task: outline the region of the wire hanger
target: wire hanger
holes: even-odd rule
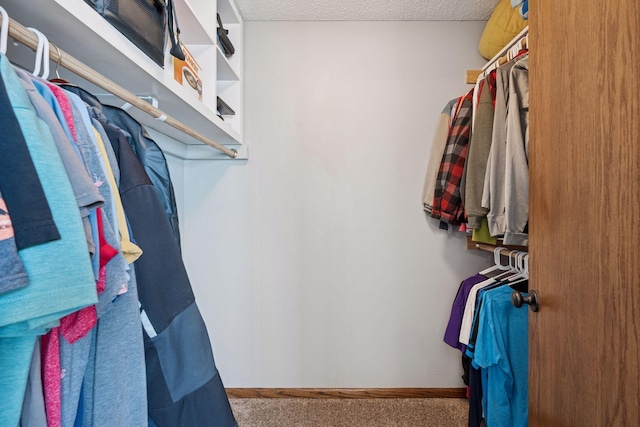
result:
[[[4,8],[0,6],[0,14],[2,17],[2,24],[0,30],[0,53],[5,54],[5,56],[7,51],[8,37],[9,23],[10,19],[8,14]]]
[[[55,47],[57,51],[58,59],[56,63],[55,74],[57,79],[61,79],[59,72],[59,68],[62,57],[60,48],[56,45],[54,43],[54,47]]]
[[[59,68],[61,64],[62,60],[62,52],[61,50],[56,44],[50,43],[57,51],[58,58],[56,62],[56,66],[55,71],[56,78],[51,79],[50,82],[58,84],[66,84],[68,85],[73,84],[72,83],[65,79],[61,78],[60,74],[59,73]]]

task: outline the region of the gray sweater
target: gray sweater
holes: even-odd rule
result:
[[[491,145],[494,116],[494,107],[490,89],[486,80],[482,89],[476,113],[474,127],[468,155],[465,167],[466,183],[464,202],[465,210],[468,217],[468,228],[477,229],[481,228],[482,220],[488,213],[488,209],[482,207],[482,197],[488,158]]]
[[[487,219],[491,236],[502,236],[506,229],[506,220],[505,209],[506,203],[505,192],[506,138],[507,140],[506,129],[509,93],[509,77],[511,69],[514,65],[513,61],[498,68],[496,74],[496,99],[491,146],[485,176],[482,200],[482,207],[488,209]]]
[[[529,141],[528,124],[529,102],[528,75],[528,55],[516,62],[510,73],[509,100],[506,133],[506,162],[505,175],[506,179],[505,192],[506,201],[505,210],[506,225],[504,243],[510,245],[528,245],[528,235],[523,232],[528,222],[529,202],[529,174],[528,163]]]

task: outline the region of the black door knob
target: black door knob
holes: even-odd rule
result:
[[[539,312],[539,296],[535,290],[529,291],[527,296],[523,296],[519,291],[514,291],[511,296],[512,303],[515,307],[520,308],[525,304],[529,305],[529,308],[534,312]]]

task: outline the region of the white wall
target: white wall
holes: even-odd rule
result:
[[[421,191],[436,118],[447,101],[469,89],[464,83],[465,70],[483,64],[476,49],[484,22],[360,22],[320,23],[246,22],[245,27],[245,141],[250,147],[250,161],[185,161],[185,190],[182,217],[185,259],[199,305],[209,329],[218,366],[227,387],[460,387],[460,354],[441,342],[451,305],[460,281],[490,263],[487,255],[465,250],[463,239],[440,230],[422,212]]]

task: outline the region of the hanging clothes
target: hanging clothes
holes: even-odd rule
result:
[[[54,111],[60,110],[58,102],[51,92],[47,85],[22,70],[14,69],[18,76],[39,118],[45,122],[50,131],[64,165],[75,195],[80,212],[90,253],[95,253],[95,243],[92,235],[90,221],[90,211],[104,205],[104,199],[85,169],[79,156],[79,152],[71,144],[68,136]]]
[[[174,191],[165,157],[161,150],[149,136],[144,127],[134,119],[125,111],[119,108],[101,104],[96,97],[78,87],[69,85],[61,85],[67,90],[78,95],[89,105],[105,116],[111,124],[117,127],[125,136],[134,153],[142,164],[155,189],[163,205],[165,213],[169,220],[172,230],[179,247],[180,243],[180,237],[177,208]]]
[[[463,319],[464,311],[471,289],[478,284],[487,281],[487,278],[481,274],[476,274],[464,280],[461,284],[455,298],[452,306],[450,318],[445,331],[444,342],[450,346],[459,350],[464,354],[466,347],[466,345],[460,342],[460,331]]]
[[[528,124],[528,53],[523,49],[511,60],[491,71],[485,77],[478,80],[473,90],[471,113],[472,130],[465,160],[447,158],[447,153],[456,153],[452,140],[460,131],[452,127],[441,163],[438,184],[434,194],[432,216],[448,222],[466,224],[473,232],[472,240],[495,244],[498,238],[503,238],[505,244],[526,246],[528,242],[528,189],[529,181],[528,158],[529,143]],[[502,274],[494,278],[485,278],[483,274],[474,275],[462,282],[456,295],[445,334],[445,343],[463,352],[463,378],[468,386],[469,408],[468,427],[480,427],[484,415],[488,427],[503,426],[527,426],[528,309],[517,310],[510,301],[516,283],[526,289],[528,273],[520,265],[507,280]],[[446,215],[441,215],[442,196],[448,188],[452,188],[444,202],[463,211],[448,209]],[[444,185],[445,179],[461,173],[463,182],[457,187]],[[455,191],[458,191],[463,202],[459,203]],[[460,124],[457,114],[453,122]],[[463,153],[459,146],[457,153]]]
[[[483,220],[489,211],[482,207],[482,195],[489,152],[491,147],[496,95],[496,72],[492,71],[484,80],[485,84],[479,98],[478,108],[475,114],[475,123],[470,143],[468,156],[465,168],[466,174],[466,187],[464,205],[468,220],[468,226],[473,229],[481,229]]]
[[[131,241],[131,236],[120,196],[118,191],[113,191],[114,207],[114,216],[116,220],[121,250],[124,257],[127,263],[131,264],[137,260],[142,254],[142,250]],[[106,167],[108,180],[110,187],[117,190],[120,177],[120,173],[113,149],[109,143],[109,139],[102,125],[92,117],[92,122],[94,137],[98,149]]]
[[[127,134],[130,135],[129,142],[152,182],[157,193],[163,205],[174,235],[180,248],[180,235],[177,206],[174,190],[165,156],[161,149],[149,135],[144,127],[134,119],[125,111],[119,108],[107,105],[103,105],[102,109],[107,118]]]
[[[465,161],[464,167],[460,183],[460,195],[462,206],[464,210],[463,215],[464,219],[460,231],[467,231],[467,219],[466,208],[464,204],[466,196],[466,183],[467,179],[469,154],[475,126],[475,121],[477,117],[477,111],[481,94],[485,88],[485,79],[478,79],[473,89],[471,117],[471,133],[469,137],[467,152],[467,158]]]
[[[484,181],[484,186],[481,206],[488,210],[487,217],[490,232],[492,236],[502,236],[506,228],[504,214],[506,202],[505,197],[506,138],[506,123],[508,108],[508,84],[510,71],[515,63],[509,62],[496,70],[496,97],[492,139]]]
[[[467,345],[469,344],[469,340],[473,323],[474,315],[476,311],[477,297],[479,291],[498,282],[494,279],[490,278],[473,286],[469,291],[468,297],[465,305],[459,333],[459,340],[462,344]]]
[[[422,201],[424,209],[428,214],[431,214],[437,178],[440,165],[444,152],[451,125],[452,111],[456,111],[456,107],[458,100],[457,98],[452,100],[445,106],[440,115],[436,126],[436,130],[433,138],[428,165],[423,188]]]
[[[529,211],[529,172],[528,163],[529,143],[528,120],[529,111],[528,54],[516,62],[511,70],[509,78],[509,112],[506,125],[506,140],[505,195],[507,202],[505,206],[505,227],[504,244],[528,246],[528,235],[526,231]]]
[[[471,365],[468,374],[469,398],[469,427],[479,427],[484,413],[488,426],[526,426],[526,410],[528,402],[527,387],[527,368],[528,364],[527,347],[528,309],[519,310],[512,305],[511,296],[513,289],[501,280],[489,279],[483,280],[484,276],[479,273],[465,280],[461,285],[455,299],[450,320],[445,333],[445,342],[451,346],[461,350]],[[467,330],[462,327],[460,311],[461,306],[472,307],[471,315],[472,321]],[[457,326],[461,327],[459,337],[455,334]]]
[[[511,294],[513,290],[507,285],[486,292],[483,299],[483,307],[480,312],[478,321],[479,325],[473,361],[473,366],[486,371],[486,385],[484,389],[485,415],[487,426],[503,426],[526,427],[528,422],[528,309],[516,309],[511,302]]]
[[[449,224],[458,225],[464,222],[464,212],[460,190],[460,186],[468,149],[468,145],[471,135],[472,103],[473,89],[461,98],[456,116],[450,130],[447,142],[438,174],[435,191],[431,216]]]
[[[492,142],[486,171],[482,202],[482,206],[490,210],[487,216],[491,236],[506,236],[505,244],[527,245],[528,241],[525,229],[528,218],[528,132],[528,60],[526,54],[521,53],[519,57],[499,67],[496,74],[497,95]],[[515,80],[511,76],[516,63],[522,60],[525,61],[517,68]],[[513,81],[514,87],[510,86]]]
[[[118,244],[113,228],[116,224],[112,215],[113,195],[110,186],[103,185],[106,165],[98,154],[94,141],[88,141],[89,134],[80,117],[84,104],[78,110],[69,101],[61,90],[18,70],[21,81],[40,117],[44,119],[52,133],[58,150],[61,154],[74,189],[81,213],[97,208],[97,203],[81,203],[87,200],[107,200],[106,211],[98,210],[96,217],[98,223],[99,249],[95,254],[99,260],[98,290],[99,298],[98,309],[92,305],[60,319],[60,327],[49,332],[44,348],[45,397],[50,425],[72,425],[75,421],[80,398],[79,393],[85,377],[90,376],[94,381],[106,370],[107,386],[99,389],[99,394],[108,395],[108,390],[119,390],[114,396],[122,396],[123,401],[118,402],[112,399],[109,404],[119,406],[126,417],[113,417],[108,406],[102,414],[92,405],[85,404],[83,408],[90,409],[91,425],[109,424],[118,419],[120,425],[143,425],[146,421],[146,387],[142,339],[139,328],[134,327],[138,321],[137,308],[137,296],[135,292],[116,302],[115,298],[130,290],[131,284],[127,285],[126,264],[116,248]],[[100,317],[101,321],[99,336],[103,337],[109,329],[109,324],[104,315],[113,308],[117,313],[113,322],[119,333],[109,337],[108,346],[97,354],[97,358],[110,351],[114,360],[119,358],[118,375],[114,374],[108,364],[98,364],[96,369],[87,370],[91,349],[91,336],[76,344],[92,330]],[[125,306],[125,300],[130,300],[129,316],[118,307]],[[125,342],[118,346],[118,340],[124,338]],[[64,126],[74,132],[63,132]],[[89,174],[95,178],[95,183],[89,179]],[[86,162],[86,171],[80,159]],[[57,89],[54,97],[51,89]],[[57,119],[52,111],[58,111]]]
[[[168,426],[237,426],[214,361],[206,327],[198,310],[180,254],[177,242],[173,236],[164,208],[149,178],[123,134],[115,133],[113,126],[103,122],[121,169],[120,192],[123,204],[128,213],[133,234],[145,254],[135,264],[139,287],[145,343],[150,419],[159,427]]]
[[[460,225],[460,231],[472,230],[472,241],[495,244],[498,238],[503,238],[505,244],[527,246],[528,242],[528,58],[526,50],[522,50],[514,59],[488,73],[486,77],[479,79],[471,92],[459,99],[449,132],[443,154],[439,156],[441,148],[434,139],[426,178],[431,176],[432,166],[440,156],[440,164],[435,189],[426,185],[429,181],[425,180],[422,197],[424,208],[433,217],[441,221],[441,228],[448,229],[448,224]],[[435,135],[441,135],[442,119]],[[427,203],[433,190],[432,204]],[[464,109],[462,101],[466,98],[467,102]]]
[[[5,56],[0,56],[0,71],[9,101],[6,111],[13,110],[29,150],[38,176],[47,178],[40,180],[52,214],[53,219],[61,238],[47,243],[23,249],[18,252],[29,277],[29,285],[0,297],[0,371],[11,374],[0,378],[0,393],[3,397],[0,406],[0,424],[9,426],[18,425],[36,337],[65,315],[97,302],[95,283],[80,214],[69,179],[48,127],[37,116],[18,78]]]
[[[15,242],[14,231],[9,213],[1,192],[0,193],[0,294],[4,293],[27,286],[28,282],[28,276],[18,253],[17,247]]]
[[[0,159],[0,352],[0,369],[7,374],[0,377],[0,426],[68,426],[75,425],[110,426],[237,426],[215,363],[206,327],[196,303],[180,253],[180,241],[175,195],[164,155],[142,126],[121,109],[101,105],[94,96],[70,84],[62,88],[13,68],[5,56],[0,54],[0,104],[5,107],[1,120],[5,134],[0,147],[12,154],[10,163]]]
[[[36,340],[30,367],[27,386],[26,389],[20,419],[20,427],[40,427],[47,426],[41,371],[41,356],[40,341]]]
[[[147,400],[144,349],[141,329],[139,323],[139,307],[137,285],[134,270],[125,261],[124,247],[114,260],[110,261],[106,267],[106,281],[115,284],[108,308],[100,313],[99,328],[92,330],[90,336],[83,338],[85,342],[72,349],[64,341],[62,347],[63,367],[77,359],[77,353],[86,354],[85,347],[89,347],[89,358],[83,358],[82,362],[87,361],[87,374],[82,381],[64,378],[62,383],[63,397],[70,396],[67,400],[75,404],[63,404],[62,410],[63,422],[80,419],[83,425],[103,426],[112,425],[143,425],[148,419],[146,410]],[[108,182],[113,174],[109,161],[110,156],[101,154]],[[126,221],[121,225],[117,219],[117,209],[113,206],[111,221],[115,223],[120,231],[127,228]],[[98,152],[102,153],[103,142],[95,131],[89,136],[93,135]],[[114,206],[120,198],[116,186],[112,194]],[[112,413],[114,404],[120,409],[117,413]],[[107,400],[103,396],[114,396]],[[117,360],[117,370],[113,365]],[[116,245],[118,241],[114,234]]]
[[[22,249],[60,239],[60,235],[54,223],[48,202],[46,198],[29,150],[13,110],[2,80],[2,105],[4,114],[0,115],[0,124],[3,131],[3,138],[0,138],[0,151],[12,154],[0,156],[0,191],[3,195],[5,206],[4,211],[13,213],[13,218],[11,222],[17,249]]]

